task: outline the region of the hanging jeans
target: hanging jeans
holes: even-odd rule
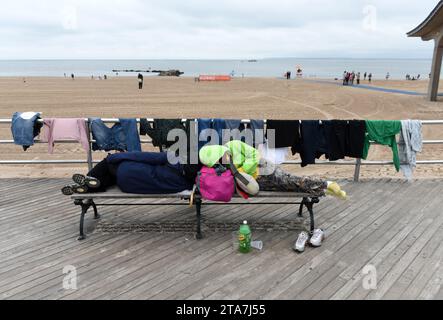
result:
[[[120,122],[115,124],[112,128],[107,127],[101,119],[97,118],[91,118],[90,121],[91,130],[93,139],[97,141],[91,145],[93,150],[103,150],[108,151],[112,150],[127,151],[131,152],[134,151],[141,151],[141,147],[140,140],[137,128],[137,124],[135,119],[119,119]]]

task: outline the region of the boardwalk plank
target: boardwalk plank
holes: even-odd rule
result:
[[[70,183],[70,179],[0,179],[1,202],[0,209],[0,297],[6,299],[259,299],[267,298],[344,299],[368,298],[373,299],[431,299],[442,298],[443,218],[440,214],[442,202],[440,195],[443,180],[418,180],[408,183],[400,180],[378,179],[355,183],[348,181],[340,182],[350,197],[347,202],[327,197],[315,206],[316,224],[327,230],[327,237],[322,247],[313,249],[309,248],[299,256],[291,250],[297,231],[253,231],[254,235],[264,241],[264,251],[243,255],[233,251],[231,230],[213,232],[207,228],[211,225],[228,223],[232,226],[246,218],[253,227],[255,223],[292,222],[296,219],[297,205],[288,204],[276,205],[264,204],[265,199],[254,199],[259,205],[203,206],[204,240],[196,241],[188,231],[170,233],[152,232],[117,232],[105,233],[95,227],[111,226],[118,230],[138,224],[187,224],[195,219],[195,210],[186,206],[166,205],[98,207],[103,219],[99,221],[92,220],[92,213],[88,213],[86,221],[87,239],[81,242],[76,241],[80,208],[74,206],[69,198],[60,194],[60,186]],[[378,270],[378,290],[369,292],[361,288],[362,267],[372,263]],[[67,291],[62,288],[63,267],[68,264],[76,265],[79,279],[77,291]],[[151,204],[169,203],[170,200],[154,199]],[[106,200],[113,204],[129,200]]]

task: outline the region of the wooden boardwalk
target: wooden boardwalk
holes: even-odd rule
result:
[[[194,209],[184,206],[151,206],[99,207],[102,218],[96,222],[89,212],[86,220],[87,238],[82,242],[77,241],[80,208],[73,205],[69,198],[60,194],[60,187],[69,181],[61,179],[0,179],[0,299],[266,299],[443,299],[443,180],[418,180],[411,183],[400,181],[376,180],[344,184],[350,197],[349,202],[328,198],[316,206],[316,224],[326,230],[327,237],[321,248],[308,248],[303,254],[296,254],[291,249],[301,223],[294,223],[296,208],[290,205],[221,206],[203,207],[205,239],[198,241],[193,238]],[[252,224],[253,238],[264,241],[264,249],[245,255],[234,252],[232,232],[244,218]],[[74,266],[77,274],[77,289],[64,290],[63,284],[65,266]],[[362,270],[369,265],[376,267],[377,289],[368,291],[362,285],[366,277]]]

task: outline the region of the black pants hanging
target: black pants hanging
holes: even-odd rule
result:
[[[104,192],[110,187],[116,185],[116,174],[118,165],[112,164],[108,164],[107,160],[105,159],[96,165],[88,172],[88,176],[94,177],[100,181],[100,187],[96,188],[89,188],[88,192],[92,193],[95,192]]]

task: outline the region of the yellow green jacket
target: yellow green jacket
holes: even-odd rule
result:
[[[227,152],[229,153],[235,166],[236,166],[239,171],[245,172],[255,177],[258,175],[258,167],[260,156],[258,150],[251,146],[238,140],[234,140],[222,145],[208,145],[200,149],[199,156],[201,163],[209,167],[213,167],[223,156]]]

